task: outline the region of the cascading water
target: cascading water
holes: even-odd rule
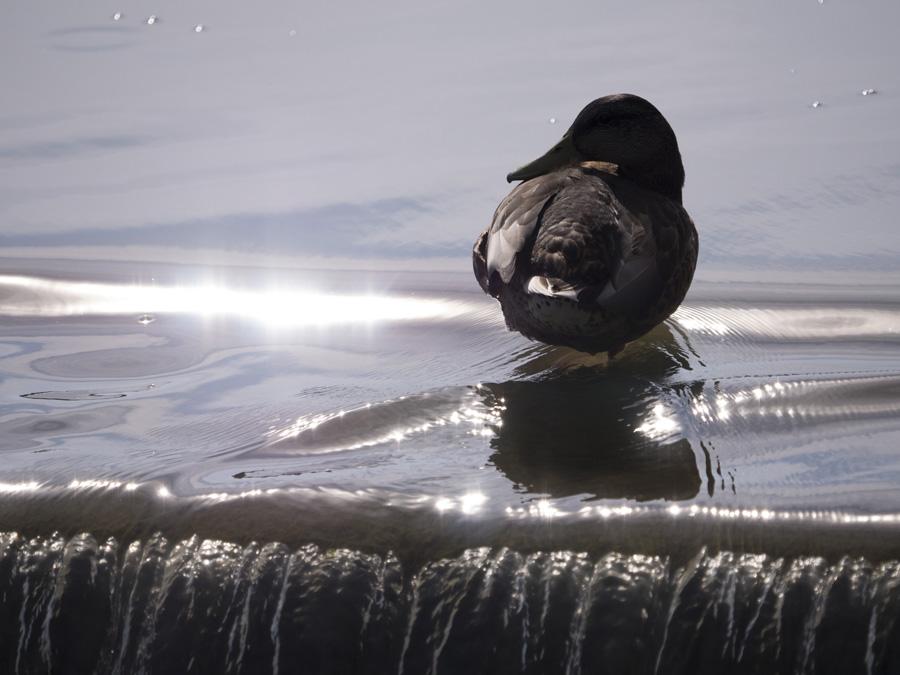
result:
[[[681,564],[663,556],[612,553],[596,556],[567,551],[521,554],[505,548],[468,549],[457,556],[411,566],[392,556],[307,545],[293,551],[280,543],[241,545],[196,537],[175,543],[160,536],[137,542],[97,541],[91,536],[27,538],[8,532],[0,537],[0,668],[1,672],[226,673],[441,673],[896,673],[900,662],[900,562],[872,564],[861,558],[777,558],[765,555],[702,552]]]

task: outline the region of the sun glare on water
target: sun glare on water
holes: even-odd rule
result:
[[[466,303],[439,299],[370,293],[360,294],[340,294],[302,290],[245,290],[212,285],[180,286],[154,286],[63,281],[21,276],[0,276],[0,315],[29,316],[116,315],[122,314],[147,315],[169,313],[205,316],[229,316],[257,320],[273,327],[327,326],[349,324],[399,321],[448,319],[462,315],[470,310]]]

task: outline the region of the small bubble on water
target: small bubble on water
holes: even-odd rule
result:
[[[557,119],[554,117],[550,117],[548,120],[548,121],[551,125],[555,125],[557,123]]]
[[[112,15],[112,19],[113,21],[117,21],[121,20],[123,16],[121,12],[117,12]]]
[[[289,37],[294,37],[297,35],[297,31],[295,29],[291,29],[288,33]]]
[[[157,15],[150,15],[146,20],[146,24],[148,25],[152,25],[156,24],[159,20],[159,19]]]
[[[143,314],[138,317],[138,323],[143,325],[147,325],[155,321],[155,317],[150,314]]]
[[[197,24],[194,28],[194,32],[196,33],[200,33],[204,31],[205,30],[205,26],[201,24]]]
[[[878,92],[876,89],[872,88],[866,88],[861,91],[861,95],[864,96],[869,96],[877,94]]]
[[[819,108],[823,106],[823,102],[817,100],[812,102],[811,107],[815,109],[815,108]]]

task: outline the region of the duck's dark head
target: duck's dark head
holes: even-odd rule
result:
[[[593,161],[615,164],[619,175],[660,193],[680,203],[684,179],[684,170],[675,134],[663,115],[650,103],[641,97],[629,94],[618,94],[600,98],[587,105],[579,114],[559,143],[541,157],[508,175],[507,181],[526,180],[567,167]]]

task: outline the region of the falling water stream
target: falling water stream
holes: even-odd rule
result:
[[[900,655],[897,645],[900,602],[900,565],[846,557],[831,562],[819,557],[780,558],[761,554],[701,553],[681,564],[666,556],[612,553],[599,556],[563,551],[524,554],[505,548],[477,548],[421,565],[405,565],[394,556],[310,545],[294,548],[272,543],[243,546],[195,537],[175,543],[159,536],[125,545],[112,539],[100,542],[90,536],[26,538],[13,535],[0,538],[0,592],[5,601],[0,623],[9,640],[0,654],[5,671],[200,672],[428,672],[570,673],[855,672],[864,663],[868,672],[895,673]]]

